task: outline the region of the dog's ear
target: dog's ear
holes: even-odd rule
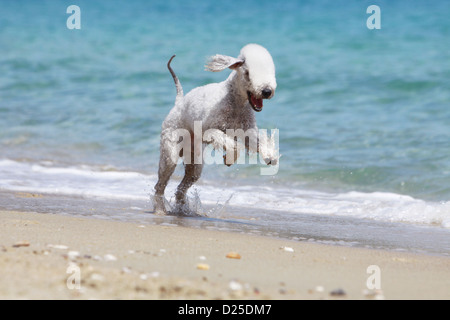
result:
[[[216,54],[218,55],[213,56],[209,58],[207,63],[205,66],[205,71],[218,72],[228,68],[234,70],[241,66],[244,64],[244,60],[239,59],[224,55]]]

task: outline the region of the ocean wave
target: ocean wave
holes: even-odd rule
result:
[[[39,163],[31,163],[8,160],[0,160],[0,190],[42,193],[60,195],[111,198],[137,200],[143,200],[148,199],[147,181],[153,177],[136,172],[119,171],[111,166],[100,166],[96,167],[84,165],[67,167],[55,167],[51,161],[43,161]]]
[[[258,209],[275,211],[291,216],[297,214],[310,214],[328,216],[338,216],[377,220],[377,221],[421,224],[446,228],[450,228],[450,202],[429,202],[406,195],[383,192],[364,193],[355,191],[343,193],[332,193],[269,185],[240,185],[223,187],[222,181],[203,180],[190,191],[202,204],[216,206],[221,203],[231,206],[251,209],[255,213]],[[122,200],[150,201],[157,175],[152,174],[118,170],[112,166],[91,166],[83,165],[67,167],[57,166],[53,162],[45,161],[37,163],[22,162],[5,159],[0,161],[0,190],[19,192],[29,192],[71,196],[98,197]],[[175,191],[178,181],[175,179],[170,182],[166,191],[166,198],[170,200]]]

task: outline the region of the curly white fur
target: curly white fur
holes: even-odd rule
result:
[[[185,165],[185,175],[176,192],[177,205],[181,208],[185,205],[186,191],[197,181],[201,174],[203,163],[194,160],[197,151],[194,141],[200,134],[201,144],[211,144],[217,149],[221,147],[228,153],[224,163],[231,166],[236,160],[240,150],[243,146],[232,137],[226,135],[227,129],[237,130],[241,129],[248,133],[248,141],[245,146],[249,150],[253,152],[259,152],[267,164],[276,164],[278,159],[272,149],[272,144],[265,139],[259,139],[254,112],[262,109],[263,100],[272,98],[276,89],[275,67],[270,53],[262,46],[255,44],[249,44],[242,48],[240,55],[236,58],[218,54],[210,58],[206,66],[206,70],[216,72],[224,70],[228,68],[233,70],[225,81],[206,85],[194,89],[184,96],[181,84],[170,66],[173,57],[169,60],[168,67],[174,79],[177,89],[177,94],[175,105],[169,113],[162,125],[158,179],[155,189],[155,212],[159,214],[166,213],[164,193],[167,184],[176,166],[178,157],[183,157]],[[185,141],[191,137],[189,148],[180,151],[178,147],[181,140]],[[201,132],[195,132],[195,124],[201,120]],[[179,135],[180,130],[184,130],[181,139]],[[233,157],[227,156],[232,151]]]

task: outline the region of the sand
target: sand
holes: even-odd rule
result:
[[[450,258],[445,257],[290,241],[259,236],[175,226],[147,225],[61,215],[24,212],[0,211],[0,299],[7,299],[361,299],[450,299]]]

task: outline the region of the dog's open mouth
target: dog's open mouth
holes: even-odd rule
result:
[[[248,99],[249,102],[251,106],[256,112],[260,112],[262,110],[263,106],[263,99],[261,98],[257,98],[249,91],[247,91]]]

